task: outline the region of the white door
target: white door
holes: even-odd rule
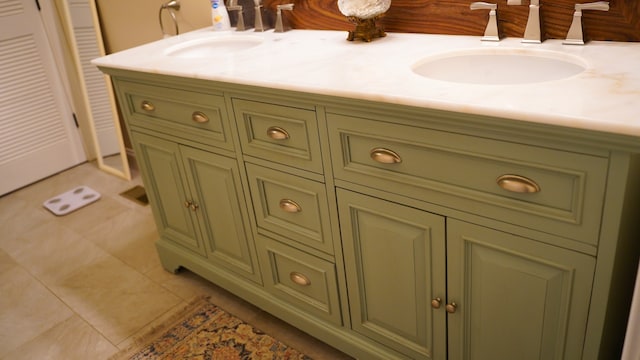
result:
[[[74,121],[71,107],[66,97],[39,11],[35,0],[0,0],[0,195],[4,194],[80,163],[86,160],[79,134]]]
[[[92,12],[90,0],[63,0],[69,12],[71,32],[69,36],[77,55],[77,61],[80,67],[79,72],[84,89],[86,93],[92,120],[94,124],[97,140],[103,157],[120,153],[120,134],[114,125],[118,119],[114,119],[115,113],[115,101],[112,97],[112,90],[103,73],[95,66],[90,63],[91,60],[104,55],[98,42],[99,36],[96,32],[94,21],[97,21]]]

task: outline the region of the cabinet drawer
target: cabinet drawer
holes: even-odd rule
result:
[[[502,221],[562,236],[593,245],[597,244],[608,163],[606,158],[522,144],[450,133],[328,113],[331,150],[334,169],[337,178],[464,211],[476,213]]]
[[[122,97],[126,102],[123,107],[127,120],[131,125],[149,128],[172,135],[226,149],[233,150],[233,145],[227,129],[227,113],[223,96],[176,89],[145,85],[131,82],[119,81],[119,87]]]
[[[329,254],[333,254],[333,248],[326,192],[324,184],[311,180],[246,163],[255,214],[258,233],[277,238],[284,237],[289,241],[293,241],[311,247]]]
[[[267,290],[276,296],[297,308],[338,325],[342,324],[339,301],[336,270],[334,264],[265,237],[260,237],[261,251],[260,250],[261,263],[266,265],[265,286]]]
[[[238,99],[233,99],[233,104],[236,121],[238,125],[243,153],[249,155],[321,174],[323,170],[320,152],[318,129],[315,109],[292,107]]]

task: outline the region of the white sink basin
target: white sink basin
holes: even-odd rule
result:
[[[565,79],[583,72],[587,67],[587,63],[579,57],[560,52],[536,49],[497,48],[475,49],[443,53],[422,59],[412,66],[413,72],[421,76],[432,79],[451,82],[471,84],[498,85],[515,85]]]
[[[171,46],[165,50],[165,55],[183,58],[202,58],[209,57],[213,59],[217,56],[234,53],[254,47],[259,45],[263,42],[263,38],[257,36],[241,35],[224,35],[199,39],[195,39]]]

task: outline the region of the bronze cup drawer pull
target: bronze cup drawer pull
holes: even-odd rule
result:
[[[185,208],[189,208],[194,212],[198,210],[199,206],[199,205],[194,202],[190,200],[185,200],[184,203]]]
[[[395,152],[389,149],[383,148],[375,148],[370,151],[370,156],[374,161],[385,164],[390,164],[401,163],[402,161],[401,157]]]
[[[290,136],[288,132],[283,128],[275,126],[274,126],[267,128],[267,134],[271,139],[276,140],[286,140],[290,138]]]
[[[290,276],[291,281],[298,285],[303,286],[309,286],[311,283],[310,279],[304,275],[300,273],[296,272],[292,272],[291,271]]]
[[[294,201],[289,199],[281,199],[279,203],[279,207],[284,211],[290,213],[297,213],[302,211],[302,209],[300,205]]]
[[[452,314],[456,312],[457,310],[458,305],[454,302],[448,303],[445,307],[446,312]]]
[[[197,123],[205,123],[209,122],[209,119],[207,115],[202,112],[198,111],[196,111],[192,113],[192,120]]]
[[[153,112],[155,109],[155,107],[153,103],[147,100],[145,100],[141,102],[141,108],[145,111],[149,112]]]
[[[536,193],[541,191],[540,186],[534,181],[528,178],[522,176],[510,174],[506,174],[501,176],[496,179],[497,184],[503,189],[511,192],[520,193]]]
[[[442,299],[439,297],[437,297],[433,299],[432,298],[431,305],[433,309],[438,309],[440,308],[442,303]]]

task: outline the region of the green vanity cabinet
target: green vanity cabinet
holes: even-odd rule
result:
[[[281,239],[285,242],[304,248],[314,249],[332,255],[334,251],[334,245],[332,239],[329,205],[327,199],[327,192],[323,183],[275,170],[247,163],[246,167],[253,201],[257,232],[268,237]]]
[[[253,100],[241,97],[234,97],[232,100],[235,118],[243,153],[250,156],[321,174],[323,173],[323,168],[318,129],[318,122],[315,104],[307,102],[302,103],[280,99],[274,96],[265,99]]]
[[[172,272],[182,265],[182,258],[197,255],[194,259],[211,265],[214,272],[225,279],[230,274],[257,284],[262,283],[255,248],[252,240],[239,166],[234,156],[234,147],[224,98],[220,93],[200,91],[178,86],[158,86],[135,78],[115,82],[122,111],[125,118],[160,234],[160,239],[157,244],[164,266]]]
[[[258,101],[234,97],[232,102],[241,144],[252,202],[255,237],[262,270],[265,290],[288,306],[314,316],[336,326],[343,326],[343,320],[338,282],[340,273],[336,264],[329,195],[332,191],[326,187],[320,144],[318,122],[315,104],[277,98],[262,98]]]
[[[157,247],[163,266],[171,272],[184,267],[356,358],[368,360],[432,359],[437,360],[612,359],[619,356],[640,252],[640,156],[640,147],[625,137],[504,119],[212,81],[105,68],[111,74],[160,235]]]
[[[445,359],[447,352],[445,311],[435,311],[431,305],[432,299],[446,300],[446,274],[445,217],[345,190],[338,189],[338,200],[346,270],[353,330],[415,359]]]
[[[443,311],[452,311],[448,316],[449,359],[523,359],[554,359],[559,360],[582,359],[595,263],[594,257],[502,232],[449,218],[447,222],[447,307]]]
[[[257,265],[255,250],[246,229],[247,223],[241,189],[240,177],[237,164],[234,159],[208,152],[142,133],[131,131],[137,157],[149,194],[162,241],[180,246],[202,256],[206,256],[207,260],[216,266],[258,283],[261,281]]]
[[[634,276],[620,271],[617,278],[602,279],[603,268],[613,272],[611,252],[618,245],[616,259],[633,271],[638,258],[637,229],[638,195],[633,184],[639,172],[637,156],[566,141],[557,144],[540,136],[524,137],[514,131],[505,137],[497,128],[474,132],[460,131],[457,121],[441,113],[392,112],[381,108],[372,109],[339,107],[327,110],[327,127],[337,194],[352,330],[414,359],[615,359],[616,337],[594,329],[618,315],[617,334],[624,332],[624,317],[601,305],[604,298],[622,293],[628,298]],[[614,290],[624,278],[628,287]],[[628,213],[621,216],[624,202]]]
[[[132,140],[136,154],[136,158],[154,214],[158,230],[162,238],[201,256],[206,254],[200,231],[197,226],[197,217],[192,213],[191,206],[196,206],[193,202],[193,198],[189,192],[187,183],[183,176],[182,161],[179,144],[141,133],[131,131]]]
[[[341,189],[337,192],[353,329],[414,359],[581,359],[595,261],[593,257],[453,219],[361,194]]]

